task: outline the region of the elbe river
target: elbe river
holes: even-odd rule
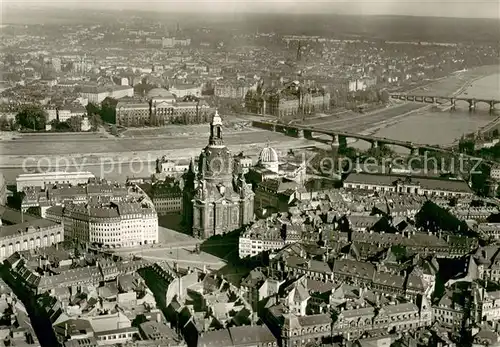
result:
[[[419,110],[408,116],[394,121],[389,121],[388,124],[381,126],[370,133],[376,136],[405,141],[409,141],[420,144],[426,144],[449,145],[456,141],[464,134],[475,132],[482,127],[493,121],[500,116],[500,104],[495,105],[497,110],[493,113],[489,113],[489,106],[484,103],[478,103],[474,111],[469,111],[467,102],[458,100],[456,110],[450,110],[442,111],[438,109],[431,109]],[[492,74],[469,83],[463,91],[456,96],[483,99],[500,99],[500,74]],[[355,146],[359,148],[367,148],[368,145],[363,141],[358,141]],[[418,95],[426,95],[426,90],[414,93]],[[429,91],[428,95],[439,94],[439,91]]]
[[[492,114],[486,104],[479,103],[474,111],[469,111],[467,102],[458,102],[456,111],[446,111],[427,109],[418,111],[408,116],[389,121],[383,125],[376,125],[374,129],[369,130],[370,134],[377,136],[423,144],[431,144],[448,145],[459,139],[464,134],[474,132],[500,116],[500,110]],[[148,177],[155,171],[154,162],[149,163],[136,161],[129,163],[115,164],[111,167],[107,164],[102,165],[98,164],[88,165],[79,168],[85,171],[91,171],[97,176],[116,181],[122,181],[129,177]],[[495,73],[467,83],[459,95],[466,97],[486,99],[500,99],[500,73]],[[22,168],[6,168],[1,170],[8,182],[13,183],[16,176],[24,172]],[[464,84],[468,77],[459,74],[455,76],[453,89],[457,89],[457,85]],[[435,94],[440,94],[440,87],[436,86],[431,90],[420,90],[416,95]],[[363,141],[357,141],[353,146],[360,148],[364,148],[369,145]],[[452,94],[449,84],[446,91],[445,89],[441,94],[446,95]],[[500,104],[495,107],[500,109]]]

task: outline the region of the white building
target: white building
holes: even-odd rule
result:
[[[98,86],[83,87],[80,93],[80,97],[87,99],[89,103],[93,103],[97,104],[101,102],[108,97],[116,99],[127,97],[133,97],[134,93],[133,87],[126,85],[124,86],[98,87]]]
[[[189,46],[191,43],[191,38],[183,39],[172,37],[163,37],[161,40],[162,47],[165,48],[171,48],[177,46]]]
[[[177,85],[169,88],[169,92],[170,92],[175,95],[176,98],[183,98],[189,95],[199,97],[201,96],[202,89],[201,85]]]
[[[76,239],[88,243],[111,248],[127,247],[131,247],[149,244],[154,244],[158,242],[158,219],[156,211],[152,203],[146,205],[135,202],[120,202],[103,205],[83,204],[74,205],[70,204],[64,207],[56,206],[47,209],[45,213],[47,219],[57,221],[62,219],[64,227],[65,236],[69,239]]]
[[[52,172],[34,173],[26,174],[22,174],[17,177],[16,180],[17,191],[19,192],[23,191],[27,187],[38,187],[45,189],[46,185],[54,184],[59,183],[59,184],[66,183],[71,185],[86,184],[91,179],[95,179],[95,175],[90,172],[65,172],[56,171]],[[31,165],[28,161],[27,165]],[[36,164],[35,162],[32,164]]]
[[[179,161],[168,160],[165,156],[157,160],[156,167],[157,173],[163,174],[166,176],[175,177],[181,175],[187,171],[189,167],[190,160],[177,160]]]
[[[269,251],[278,250],[287,245],[295,243],[301,240],[301,233],[293,230],[292,226],[287,225],[286,237],[284,240],[281,234],[282,229],[276,225],[269,226],[267,220],[259,220],[252,225],[247,227],[245,231],[239,236],[239,257],[244,258],[248,256],[255,256],[263,252]]]

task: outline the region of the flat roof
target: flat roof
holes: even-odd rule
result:
[[[31,173],[21,174],[15,180],[34,178],[49,177],[70,176],[77,176],[95,178],[94,174],[88,171],[69,172],[59,171],[56,171],[52,172]]]
[[[412,183],[418,185],[423,189],[443,191],[448,191],[468,193],[472,193],[471,189],[465,181],[458,179],[451,179],[436,177],[429,177],[399,174],[393,174],[369,173],[361,172],[359,173],[351,173],[344,181],[344,183],[367,184],[377,185],[394,186],[394,183],[398,180],[404,181],[405,180],[410,179],[409,183]]]

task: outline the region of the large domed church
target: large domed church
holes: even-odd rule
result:
[[[192,230],[193,236],[203,239],[235,230],[251,222],[254,217],[254,194],[251,187],[245,180],[243,175],[234,176],[234,162],[233,155],[224,144],[222,133],[222,119],[216,110],[210,125],[209,143],[202,151],[199,158],[197,169],[192,159],[189,169],[184,178],[183,205],[183,220],[185,225]]]

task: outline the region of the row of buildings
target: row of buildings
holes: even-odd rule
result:
[[[352,172],[343,182],[343,186],[348,189],[354,189],[378,192],[384,192],[406,194],[412,194],[429,196],[471,198],[474,194],[468,183],[461,179],[456,179],[440,178],[428,176],[414,176],[393,173],[387,174],[383,174],[360,172]]]
[[[89,179],[86,173],[69,173],[65,176],[54,173],[46,173],[34,180],[34,175],[20,177],[18,183],[24,196],[21,206],[23,212],[29,212],[60,224],[67,239],[72,240],[76,239],[85,243],[114,248],[121,247],[130,247],[148,244],[154,244],[158,242],[158,218],[155,206],[149,197],[139,186],[131,184],[125,185],[113,184],[103,180]]]
[[[147,101],[120,101],[116,106],[116,124],[121,126],[132,127],[148,125],[155,126],[160,126],[168,124],[192,124],[205,123],[210,120],[212,109],[205,101],[196,96],[187,95],[179,99],[166,89],[156,88],[148,92],[147,97]]]
[[[248,112],[259,114],[269,114],[280,118],[301,113],[308,114],[315,112],[327,110],[330,108],[330,93],[321,88],[301,85],[298,81],[293,81],[288,84],[278,88],[264,85],[261,82],[254,91],[254,89],[249,90],[245,97],[245,106]]]
[[[17,221],[10,225],[4,225],[0,226],[0,261],[4,260],[16,252],[23,251],[33,251],[42,247],[48,247],[64,241],[64,229],[61,224],[45,219],[38,218],[27,221]]]
[[[100,104],[104,99],[109,98],[118,99],[126,97],[134,97],[134,91],[133,87],[129,86],[113,85],[115,86],[82,86],[78,94],[89,102],[87,103]]]

